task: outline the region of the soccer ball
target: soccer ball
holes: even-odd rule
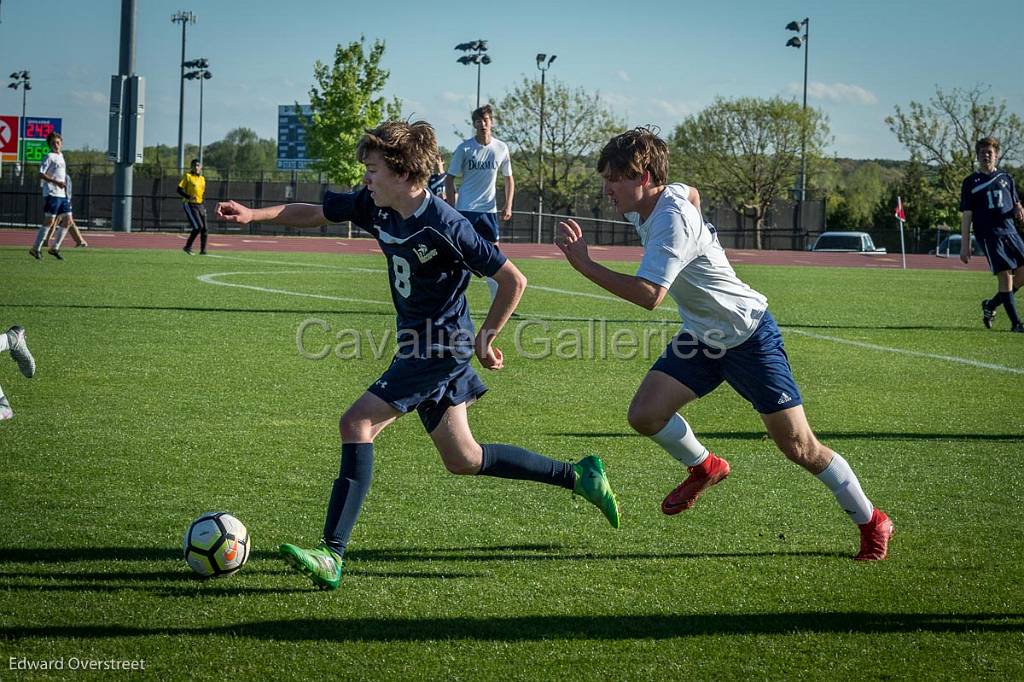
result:
[[[251,545],[247,529],[238,519],[226,512],[208,512],[201,515],[192,522],[184,536],[184,557],[186,562],[195,573],[202,577],[211,577],[231,575],[241,569],[248,559]]]

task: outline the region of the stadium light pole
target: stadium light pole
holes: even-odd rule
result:
[[[806,120],[809,49],[808,45],[809,37],[809,16],[801,21],[791,21],[785,29],[799,33],[802,27],[804,32],[802,36],[798,35],[790,38],[785,45],[799,49],[803,48],[805,58],[803,86],[803,113]],[[803,207],[806,196],[806,121],[804,120],[801,130],[801,167],[798,191],[798,197],[797,226],[798,230],[803,229]]]
[[[486,40],[481,39],[477,40],[458,44],[454,49],[464,52],[471,52],[474,54],[466,54],[455,61],[464,65],[476,64],[478,68],[476,103],[476,108],[480,107],[481,71],[482,65],[489,64],[492,60],[486,53],[488,48]]]
[[[537,242],[539,243],[541,236],[543,209],[544,171],[544,119],[546,72],[558,55],[548,56],[544,53],[537,53],[536,58],[536,64],[541,73],[541,95],[539,125],[538,170],[538,205],[537,228]]]
[[[142,114],[144,107],[144,82],[141,76],[135,75],[135,56],[137,13],[136,0],[121,0],[121,10],[118,73],[115,79],[120,82],[116,88],[112,87],[111,107],[112,113],[116,102],[118,117],[113,122],[108,153],[115,159],[114,190],[112,213],[112,229],[116,232],[131,232],[133,197],[133,166],[144,148],[141,131],[143,123]]]
[[[203,162],[203,143],[202,139],[203,129],[203,81],[212,78],[212,74],[208,68],[208,61],[205,57],[184,63],[186,66],[195,70],[186,73],[184,77],[189,80],[198,79],[200,87],[199,114],[199,142],[198,159],[201,165]]]
[[[172,23],[180,23],[182,31],[181,56],[180,64],[181,72],[179,94],[179,114],[178,137],[178,161],[179,173],[184,173],[184,150],[183,135],[184,113],[184,90],[185,68],[186,30],[187,25],[196,23],[197,17],[190,11],[186,10],[182,10],[175,13],[172,17]]]
[[[27,96],[27,91],[32,89],[31,82],[30,72],[26,70],[18,72],[14,72],[9,75],[12,80],[8,87],[16,91],[20,86],[23,94],[22,112],[19,126],[18,155],[19,184],[23,184],[24,174],[24,145],[23,140],[24,136]]]

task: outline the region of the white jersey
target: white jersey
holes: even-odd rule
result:
[[[50,151],[40,164],[40,173],[63,183],[66,181],[66,166],[64,158],[62,154]],[[40,180],[43,196],[66,197],[65,189],[45,180]]]
[[[495,186],[498,170],[505,178],[512,175],[511,163],[508,147],[504,142],[492,137],[491,142],[484,146],[474,138],[467,139],[458,146],[453,154],[447,173],[452,176],[463,178],[458,193],[455,208],[460,211],[491,213],[496,212],[496,190]]]
[[[689,186],[680,183],[667,185],[647,219],[642,222],[637,212],[624,215],[636,228],[645,250],[637,276],[665,288],[676,303],[685,328],[695,335],[698,340],[731,348],[743,343],[755,331],[767,309],[767,299],[738,278],[728,261],[712,225],[705,223],[698,209],[688,200]]]

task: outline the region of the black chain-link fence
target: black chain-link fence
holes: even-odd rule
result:
[[[317,232],[263,224],[241,227],[216,221],[213,214],[216,203],[230,199],[255,207],[298,201],[318,204],[330,186],[316,173],[259,172],[208,174],[205,201],[210,231],[269,235],[314,234],[359,238],[367,235],[347,224],[325,226]],[[751,249],[805,250],[826,227],[826,200],[815,197],[804,202],[801,216],[797,216],[797,203],[780,199],[769,210],[759,231],[751,212],[743,212],[724,207],[705,206],[706,217],[717,227],[720,241],[726,248]],[[136,172],[133,180],[132,231],[188,231],[189,225],[176,190],[180,177]],[[88,229],[110,229],[114,202],[114,177],[109,166],[89,165],[68,168],[73,181],[72,205],[77,224]],[[27,168],[24,178],[19,178],[12,165],[5,165],[0,180],[0,226],[34,228],[41,223],[43,205],[36,168]],[[501,227],[502,241],[518,243],[553,243],[559,221],[571,216],[546,212],[539,221],[536,212],[527,209],[537,205],[535,193],[528,189],[517,191],[513,219]],[[572,216],[581,226],[588,241],[595,245],[639,245],[639,239],[631,225],[617,218],[608,202],[596,199],[586,212]],[[908,253],[924,253],[935,246],[935,230],[915,228],[904,232]],[[898,223],[893,219],[890,224],[871,231],[876,245],[885,247],[891,252],[899,252]],[[503,205],[500,189],[497,204]]]

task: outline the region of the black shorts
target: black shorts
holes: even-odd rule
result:
[[[470,364],[469,359],[447,356],[430,358],[406,357],[395,357],[387,370],[368,390],[403,414],[416,410],[426,431],[430,433],[439,425],[447,409],[452,406],[474,401],[486,392],[486,387]]]
[[[1009,270],[1015,270],[1020,267],[1024,266],[1024,241],[1017,232],[1007,234],[998,234],[989,236],[979,240],[981,247],[985,254],[993,274]]]
[[[206,212],[203,204],[183,203],[184,209],[192,230],[199,231],[206,231]]]

